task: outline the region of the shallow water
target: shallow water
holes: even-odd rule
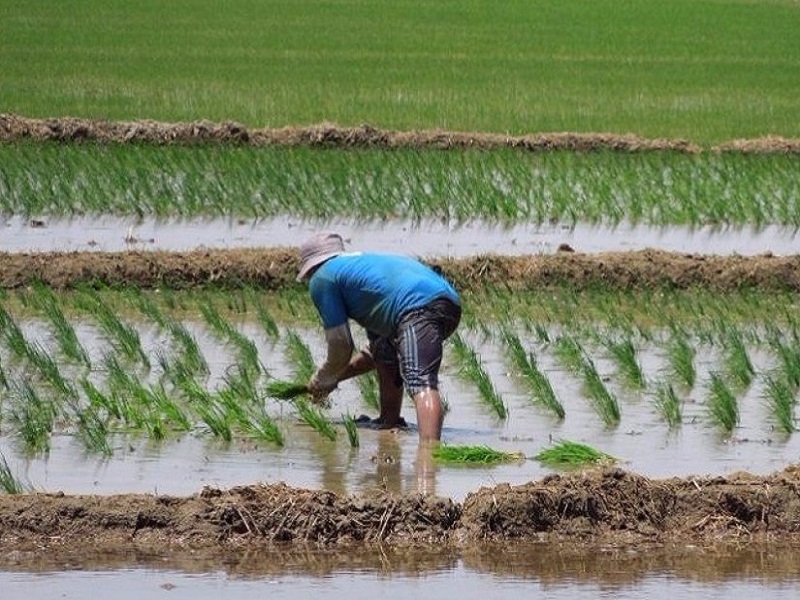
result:
[[[622,224],[614,227],[600,225],[524,224],[507,227],[477,222],[460,224],[435,221],[412,222],[408,221],[370,222],[348,220],[317,222],[284,217],[250,222],[234,220],[209,220],[163,221],[108,217],[77,217],[71,220],[41,219],[33,221],[11,216],[0,223],[0,252],[86,251],[154,250],[185,251],[200,248],[234,248],[268,246],[297,246],[305,237],[321,229],[335,229],[352,242],[352,249],[405,252],[425,257],[444,256],[462,257],[491,252],[509,255],[543,254],[554,253],[563,243],[580,252],[629,251],[649,248],[686,253],[755,255],[770,252],[776,255],[795,254],[798,248],[797,230],[774,226],[761,228],[703,227],[692,229],[681,227],[660,228],[641,225]]]
[[[690,547],[622,549],[598,548],[566,550],[558,545],[511,544],[471,548],[456,552],[443,547],[441,551],[371,552],[308,551],[297,553],[255,553],[212,556],[174,554],[158,557],[127,556],[54,559],[36,564],[25,563],[24,557],[0,572],[0,586],[6,599],[82,598],[89,594],[118,598],[162,597],[201,600],[222,596],[232,599],[267,595],[271,598],[363,598],[454,597],[469,599],[530,597],[537,598],[647,598],[665,600],[676,596],[713,600],[752,594],[773,600],[795,598],[799,581],[797,559],[787,559],[793,549],[777,547],[723,547],[708,551]]]

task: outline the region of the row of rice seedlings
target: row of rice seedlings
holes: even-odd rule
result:
[[[737,397],[721,376],[717,373],[711,373],[708,392],[708,405],[710,414],[712,421],[726,432],[731,433],[739,422],[739,410]]]
[[[565,416],[565,409],[556,395],[551,383],[547,376],[539,368],[533,352],[526,352],[522,345],[520,338],[508,328],[503,329],[503,338],[509,358],[526,385],[534,401],[553,413],[558,419],[563,420]]]
[[[616,462],[617,459],[586,444],[566,440],[562,440],[552,446],[541,451],[534,456],[535,459],[547,465],[554,466],[579,466],[589,464],[608,464]]]
[[[621,340],[616,340],[609,338],[606,341],[606,345],[612,357],[615,361],[619,372],[624,383],[633,390],[644,390],[646,387],[646,380],[640,363],[638,359],[638,354],[635,346],[630,338],[628,337]]]
[[[161,216],[243,216],[248,218],[287,214],[313,218],[385,218],[387,214],[409,219],[442,218],[465,222],[484,219],[490,222],[643,222],[661,225],[800,223],[792,157],[776,155],[758,158],[734,155],[683,155],[679,153],[540,153],[535,156],[515,151],[449,153],[436,151],[370,149],[354,154],[299,148],[245,148],[117,147],[71,146],[58,149],[39,144],[17,146],[3,153],[9,187],[2,200],[6,214],[84,214],[88,212]],[[227,166],[210,174],[205,165],[222,161]],[[341,183],[342,173],[347,173],[347,185]],[[269,180],[269,193],[265,192],[264,181]]]
[[[13,474],[4,454],[0,451],[0,490],[7,494],[12,495],[21,494],[30,491],[31,486],[27,485],[18,477]]]
[[[91,363],[88,354],[78,338],[74,328],[65,316],[55,295],[50,288],[41,283],[33,285],[34,297],[34,302],[47,317],[53,329],[54,335],[60,350],[64,357],[90,369]]]
[[[199,307],[206,322],[217,335],[231,343],[238,351],[239,357],[249,368],[259,372],[265,370],[259,358],[257,347],[254,342],[239,331],[228,321],[224,318],[210,300],[206,299],[200,303]]]
[[[682,422],[683,404],[671,383],[661,382],[655,388],[654,402],[656,409],[671,429],[679,426]]]
[[[471,346],[464,341],[460,334],[456,333],[450,339],[459,370],[463,377],[477,387],[480,397],[494,412],[501,419],[506,419],[508,415],[508,410],[501,396],[496,390],[492,381],[482,364],[481,358]]]
[[[478,464],[482,465],[495,464],[509,462],[517,462],[525,459],[524,455],[519,452],[508,452],[495,449],[485,445],[458,445],[438,444],[431,451],[433,459],[437,462],[443,463],[464,464]]]
[[[97,322],[108,340],[117,352],[132,362],[140,362],[145,368],[150,369],[150,361],[148,356],[143,350],[139,334],[136,329],[122,321],[96,290],[89,288],[84,288],[76,301],[77,306],[91,315]]]

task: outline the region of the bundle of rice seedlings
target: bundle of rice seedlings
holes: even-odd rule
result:
[[[277,399],[286,400],[293,399],[308,393],[308,389],[307,384],[303,383],[280,380],[273,380],[266,384],[266,392],[267,396]]]
[[[577,466],[589,464],[607,464],[617,462],[617,459],[592,447],[585,444],[563,440],[548,448],[541,451],[533,457],[544,464],[555,466]]]
[[[495,464],[505,462],[511,462],[524,460],[525,458],[523,454],[519,452],[506,452],[494,449],[484,445],[471,446],[465,445],[450,445],[442,444],[435,447],[432,451],[432,456],[437,462],[448,463],[473,464]]]

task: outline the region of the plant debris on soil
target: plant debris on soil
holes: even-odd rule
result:
[[[600,287],[610,289],[686,289],[698,287],[720,292],[749,289],[800,291],[800,255],[716,256],[651,250],[595,253],[561,252],[550,255],[506,256],[490,254],[466,258],[427,259],[429,264],[439,267],[456,286],[464,290],[500,286],[515,291],[536,290],[544,286],[568,284],[576,290]],[[40,282],[57,289],[88,285],[188,288],[205,285],[238,288],[246,284],[272,291],[298,285],[295,280],[299,264],[299,251],[290,248],[209,249],[181,252],[156,251],[0,253],[0,288],[13,289]]]
[[[700,147],[685,140],[647,139],[628,134],[555,132],[515,136],[502,134],[435,130],[409,131],[384,130],[365,124],[355,127],[343,127],[330,123],[322,123],[311,127],[250,128],[235,122],[214,123],[206,120],[187,123],[167,123],[148,120],[124,122],[68,117],[38,119],[12,114],[0,114],[0,141],[8,142],[21,140],[71,142],[128,143],[132,142],[157,144],[234,143],[257,146],[278,145],[284,146],[401,148],[470,149],[490,150],[502,148],[514,148],[531,151],[551,151],[555,150],[586,151],[608,150],[621,152],[668,151],[695,153],[703,151]],[[796,154],[800,152],[800,140],[770,136],[751,140],[732,140],[711,148],[717,152],[764,153]]]
[[[652,543],[710,543],[730,541],[800,541],[800,468],[793,466],[767,477],[742,473],[726,476],[654,480],[615,468],[596,469],[555,476],[517,486],[502,484],[470,493],[461,505],[449,499],[421,494],[394,495],[383,490],[352,496],[293,488],[283,484],[264,484],[221,489],[207,488],[189,497],[128,494],[101,496],[34,493],[0,496],[0,543],[5,551],[41,552],[79,544],[88,551],[106,548],[160,551],[167,548],[262,547],[299,543],[321,546],[352,543],[398,545],[449,544],[455,546],[479,542],[583,540],[607,544]]]

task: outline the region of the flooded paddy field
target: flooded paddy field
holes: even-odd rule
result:
[[[764,222],[758,226],[658,225],[616,219],[615,225],[574,223],[446,219],[250,217],[11,216],[0,222],[0,447],[6,475],[21,493],[0,496],[0,585],[4,597],[80,597],[100,591],[122,597],[146,594],[191,598],[312,595],[325,597],[424,594],[563,598],[692,596],[718,598],[751,593],[768,598],[794,598],[800,570],[797,413],[800,268],[795,228]],[[375,415],[374,389],[353,380],[340,385],[324,410],[337,434],[330,440],[303,421],[295,404],[267,397],[266,384],[297,375],[291,344],[301,343],[318,364],[325,344],[304,289],[293,282],[299,242],[316,229],[337,229],[354,249],[408,252],[441,265],[465,295],[465,320],[446,348],[441,380],[448,408],[442,439],[446,445],[483,445],[520,455],[498,466],[439,463],[419,444],[411,405],[403,409],[408,427],[383,431],[362,423],[354,446],[342,427],[347,416]],[[536,458],[562,439],[589,444],[614,458],[614,464],[582,469],[557,468]],[[763,172],[779,175],[787,208],[797,191],[789,159]],[[529,381],[534,369],[548,382],[564,414],[560,417]],[[487,395],[464,364],[470,351],[491,387]],[[269,423],[281,436],[267,438]]]

